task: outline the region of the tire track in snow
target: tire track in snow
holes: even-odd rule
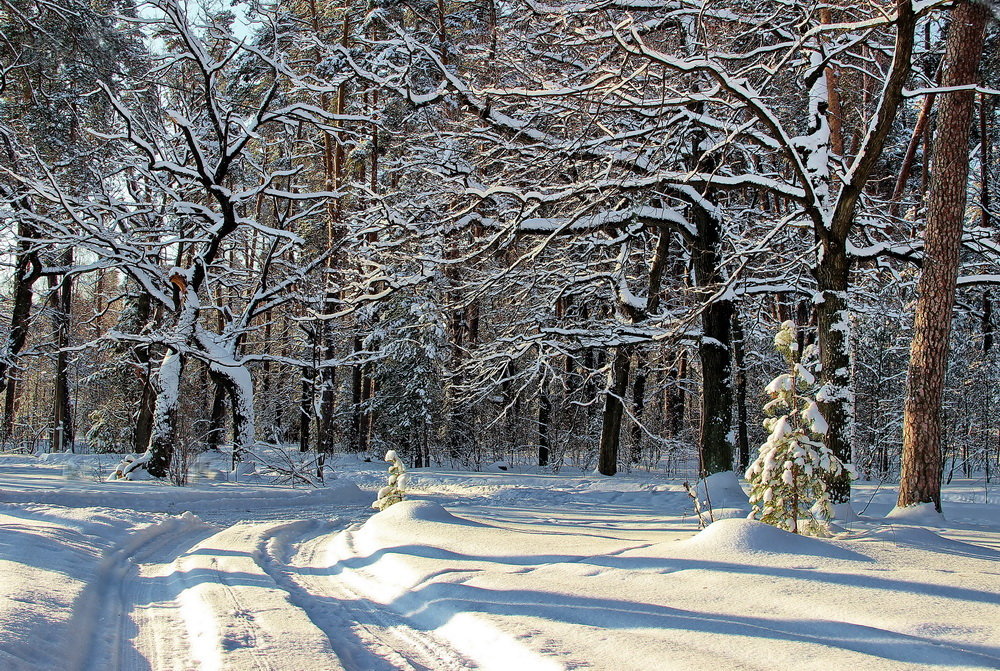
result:
[[[324,632],[318,629],[256,561],[254,549],[274,524],[241,524],[227,528],[211,527],[189,513],[136,532],[126,542],[108,552],[73,618],[80,651],[68,666],[74,671],[206,669],[333,671],[342,667]]]
[[[124,541],[107,551],[94,576],[75,605],[70,629],[75,632],[75,644],[69,647],[78,652],[67,659],[67,668],[76,671],[103,671],[107,669],[150,669],[149,664],[129,642],[129,634],[139,635],[129,615],[133,598],[129,593],[135,580],[141,558],[164,547],[175,548],[188,540],[189,546],[211,533],[205,524],[189,513],[183,516],[170,518],[132,533]]]
[[[343,530],[349,523],[344,521],[324,522],[316,520],[304,520],[275,527],[261,537],[257,550],[258,563],[288,593],[293,603],[303,610],[318,627],[323,630],[348,671],[455,671],[477,667],[432,633],[415,629],[401,616],[368,600],[330,573],[326,556],[332,533]]]

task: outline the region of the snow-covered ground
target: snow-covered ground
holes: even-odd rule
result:
[[[273,486],[248,476],[238,483],[202,480],[182,489],[153,482],[103,483],[97,477],[112,464],[51,454],[43,459],[0,455],[0,669],[291,669],[492,669],[522,671],[537,669],[1000,669],[1000,491],[985,489],[982,481],[954,483],[946,489],[945,517],[892,515],[895,488],[864,483],[855,487],[854,509],[865,512],[827,540],[800,537],[740,518],[739,491],[709,491],[718,521],[700,533],[689,497],[680,484],[649,473],[608,478],[587,474],[468,473],[432,470],[412,473],[410,499],[376,514],[368,506],[384,479],[383,465],[340,458],[325,488]]]

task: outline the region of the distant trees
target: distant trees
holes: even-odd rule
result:
[[[924,128],[944,119],[945,107],[909,103],[935,84],[943,14],[931,3],[808,6],[785,3],[582,3],[569,8],[516,2],[504,7],[458,0],[427,5],[262,4],[249,22],[226,11],[188,12],[171,0],[160,0],[139,14],[128,3],[87,7],[90,32],[118,30],[115,40],[91,40],[121,59],[86,61],[72,87],[60,89],[72,65],[30,25],[76,14],[53,5],[9,11],[4,20],[19,26],[2,48],[0,213],[10,282],[2,297],[5,353],[0,363],[9,423],[29,424],[53,446],[71,447],[73,435],[142,452],[131,467],[166,473],[175,449],[232,447],[235,459],[250,455],[261,442],[289,443],[317,453],[316,473],[332,451],[396,451],[415,466],[446,462],[475,468],[494,461],[528,461],[555,470],[569,463],[610,475],[624,468],[683,465],[707,473],[731,469],[762,439],[755,393],[779,366],[769,348],[771,325],[797,320],[801,348],[814,341],[819,347],[819,398],[832,451],[845,463],[854,452],[866,473],[890,476],[898,469],[901,383],[916,267],[923,262],[921,182],[946,178],[928,162]],[[993,276],[998,248],[989,227],[965,230],[964,285]],[[73,92],[43,137],[20,112],[34,72],[41,91]],[[981,105],[981,150],[972,156],[984,213],[989,208],[995,106]],[[992,302],[959,300],[964,330],[982,332],[982,365],[991,365]],[[835,502],[847,500],[847,480],[829,483]],[[18,380],[30,396],[19,409],[9,381]],[[994,429],[985,419],[962,437]]]

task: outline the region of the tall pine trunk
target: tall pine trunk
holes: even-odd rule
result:
[[[932,168],[926,226],[924,262],[917,288],[918,294],[907,381],[907,392],[904,410],[902,468],[898,502],[899,507],[931,502],[939,512],[942,462],[940,411],[949,351],[949,342],[967,195],[970,129],[974,105],[974,91],[964,90],[939,94],[941,99],[933,149],[934,163]],[[966,86],[975,83],[983,48],[984,33],[989,11],[979,3],[963,0],[952,9],[941,84],[945,88]]]

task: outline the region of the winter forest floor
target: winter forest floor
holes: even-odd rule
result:
[[[828,540],[804,538],[738,518],[738,493],[720,491],[713,502],[721,519],[701,533],[680,483],[645,473],[608,478],[576,472],[556,475],[428,470],[413,471],[410,499],[377,515],[368,507],[384,478],[383,465],[341,458],[327,486],[320,489],[203,480],[181,489],[154,482],[100,483],[92,459],[52,454],[43,458],[0,455],[0,670],[222,669],[353,670],[492,669],[522,671],[537,669],[1000,669],[1000,491],[979,481],[955,482],[945,490],[945,520],[931,516],[886,517],[897,497],[894,488],[865,482],[855,487],[854,508],[864,513]]]

